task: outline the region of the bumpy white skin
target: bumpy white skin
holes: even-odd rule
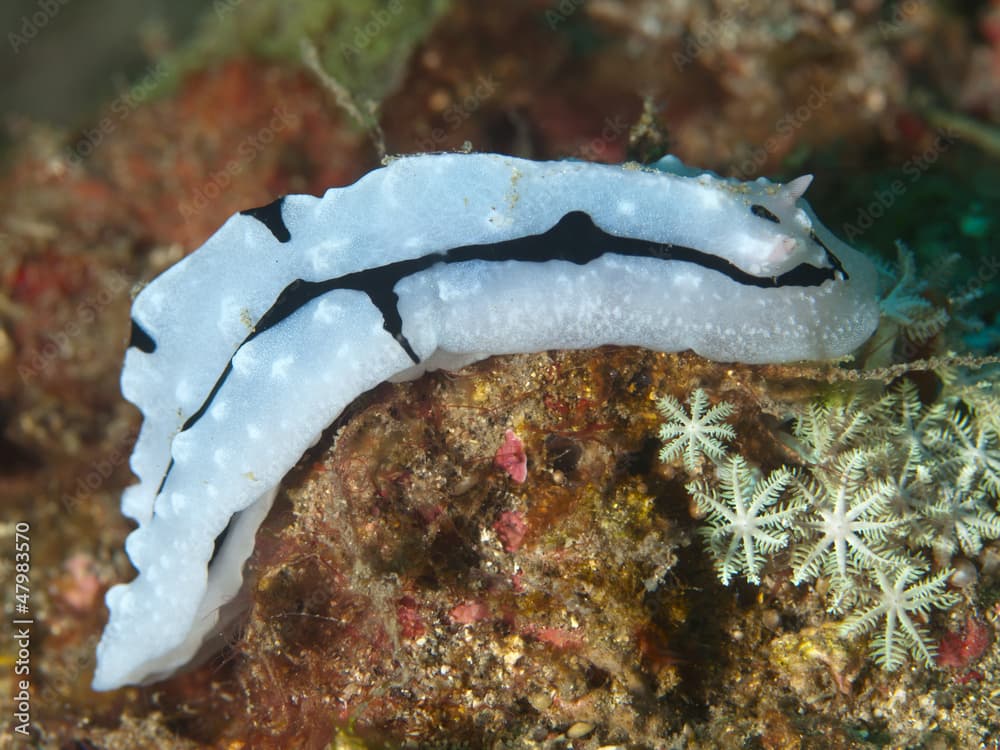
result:
[[[122,376],[123,393],[146,417],[130,463],[141,483],[125,490],[122,512],[140,523],[125,544],[139,577],[108,592],[109,622],[98,648],[95,690],[161,679],[187,663],[222,626],[218,608],[238,592],[242,568],[280,480],[351,400],[385,379],[413,377],[429,368],[460,365],[494,354],[621,344],[666,351],[690,349],[710,359],[753,363],[828,359],[847,354],[866,340],[878,323],[874,268],[820,225],[800,196],[809,180],[782,186],[763,180],[745,184],[695,172],[668,156],[653,169],[572,162],[535,162],[488,154],[440,154],[400,158],[346,188],[330,189],[323,197],[289,196],[282,206],[291,241],[281,244],[261,222],[247,215],[233,215],[203,247],[153,281],[136,299],[132,316],[157,343],[152,354],[129,348]],[[382,315],[362,291],[330,291],[236,351],[285,286],[297,278],[317,281],[462,245],[495,242],[545,232],[569,211],[585,211],[608,234],[686,246],[723,257],[756,276],[775,276],[802,263],[829,268],[824,251],[808,237],[811,228],[842,262],[849,276],[812,287],[761,288],[742,285],[721,274],[686,262],[606,255],[584,266],[565,263],[472,262],[431,267],[396,284],[404,334],[423,362],[417,367],[383,326]],[[183,433],[179,428],[197,411],[232,357],[233,371],[203,417]],[[214,538],[242,511],[210,568]],[[750,205],[761,204],[781,220],[775,224],[751,213]],[[159,497],[155,494],[172,456],[174,465]]]

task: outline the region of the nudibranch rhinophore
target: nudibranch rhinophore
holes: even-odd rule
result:
[[[121,510],[138,524],[125,543],[138,577],[107,592],[109,621],[97,649],[96,690],[163,679],[211,648],[228,621],[256,535],[283,477],[352,399],[384,380],[412,378],[431,368],[455,368],[495,354],[631,344],[661,351],[691,350],[712,360],[756,363],[831,359],[850,353],[870,336],[879,320],[873,264],[822,226],[802,198],[809,176],[782,185],[768,181],[740,182],[686,167],[670,156],[649,167],[564,161],[538,162],[494,154],[428,154],[396,158],[348,187],[330,189],[322,198],[297,194],[233,216],[199,249],[152,281],[134,301],[132,334],[121,379],[123,395],[141,409],[144,420],[130,463],[140,482],[124,491]]]

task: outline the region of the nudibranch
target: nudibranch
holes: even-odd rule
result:
[[[411,379],[432,368],[455,368],[495,354],[632,344],[660,351],[691,350],[712,360],[757,363],[836,359],[862,345],[878,324],[874,265],[820,224],[802,197],[809,176],[782,185],[763,179],[744,183],[686,167],[671,156],[651,166],[532,161],[495,154],[428,154],[396,158],[347,187],[329,189],[322,198],[295,194],[233,216],[200,248],[147,285],[133,302],[131,339],[121,378],[122,392],[145,417],[130,463],[140,482],[124,491],[121,511],[139,525],[125,541],[136,579],[108,590],[110,618],[98,647],[95,690],[160,680],[212,648],[229,619],[255,535],[283,477],[352,399],[386,379]]]

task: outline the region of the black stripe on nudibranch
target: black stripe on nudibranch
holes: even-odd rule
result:
[[[145,353],[153,353],[156,348],[156,342],[133,318],[131,321],[131,331],[128,346],[136,348]]]
[[[839,259],[819,237],[814,230],[810,229],[810,239],[821,247],[824,251],[835,272],[840,274],[840,278],[844,280],[849,280],[849,275]]]
[[[764,288],[817,286],[834,279],[834,269],[842,267],[828,250],[834,268],[821,268],[804,263],[777,276],[758,277],[750,274],[724,258],[684,246],[613,235],[598,227],[586,212],[575,211],[565,214],[549,231],[494,243],[461,246],[445,251],[365,269],[322,281],[295,280],[286,286],[240,346],[278,325],[305,305],[322,295],[335,290],[354,290],[364,292],[383,315],[383,328],[394,337],[414,364],[420,361],[403,334],[395,286],[403,279],[423,271],[438,263],[450,264],[477,260],[533,262],[563,261],[584,265],[606,254],[683,261],[716,271],[743,285]],[[202,417],[232,369],[231,360],[203,404],[183,425],[182,430],[190,428]]]
[[[573,211],[566,214],[550,229],[543,233],[492,243],[461,246],[445,251],[365,269],[322,281],[294,280],[285,287],[237,349],[279,324],[310,302],[326,293],[337,290],[352,290],[364,292],[383,316],[383,328],[391,334],[414,363],[420,363],[419,358],[403,334],[397,294],[394,290],[396,284],[439,263],[451,264],[478,260],[499,262],[510,261],[537,263],[563,261],[583,266],[607,254],[686,262],[721,273],[737,283],[758,288],[813,287],[836,279],[837,271],[847,277],[840,262],[813,232],[812,237],[825,251],[832,267],[823,268],[803,263],[777,276],[756,277],[726,259],[710,253],[685,246],[614,235],[597,226],[587,212]],[[201,419],[233,370],[232,357],[199,409],[184,422],[180,431],[188,430]],[[172,459],[157,491],[159,495],[173,466]]]
[[[240,212],[241,215],[249,216],[261,222],[273,235],[279,242],[286,243],[290,241],[291,235],[283,219],[282,208],[285,198],[282,197],[264,206],[248,209]]]
[[[213,550],[211,557],[208,562],[208,567],[211,568],[212,564],[218,556],[221,551],[226,540],[237,519],[240,517],[240,513],[235,513],[230,519],[226,526],[216,537],[214,541]]]
[[[751,207],[751,211],[754,215],[780,225],[780,218],[764,206],[759,204],[753,204]]]

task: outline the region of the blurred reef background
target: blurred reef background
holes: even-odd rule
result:
[[[997,365],[1000,335],[1000,1],[919,0],[509,0],[374,0],[143,2],[15,0],[0,7],[0,533],[4,618],[15,620],[15,537],[18,524],[30,525],[30,730],[14,732],[19,645],[6,637],[0,645],[0,695],[5,708],[0,746],[62,750],[446,747],[535,748],[996,748],[1000,742],[1000,536]],[[625,348],[501,357],[406,384],[384,384],[358,399],[287,478],[246,569],[248,613],[222,653],[197,669],[155,685],[97,694],[89,689],[107,588],[134,575],[122,545],[130,526],[117,509],[140,414],[119,395],[118,377],[128,336],[131,293],[203,243],[232,213],[290,193],[316,193],[352,182],[392,154],[463,149],[529,157],[649,162],[670,151],[689,164],[743,179],[816,175],[806,197],[826,226],[876,259],[883,273],[882,326],[850,362],[751,367]],[[803,567],[795,552],[772,551],[755,585],[737,574],[724,586],[703,539],[717,478],[711,458],[661,457],[660,425],[685,413],[699,388],[709,404],[729,404],[732,450],[763,473],[790,471],[817,495],[844,485],[881,488],[880,518],[908,531],[893,543],[936,582],[926,605],[906,609],[921,635],[883,670],[872,628],[853,627],[868,605],[844,600],[835,570]],[[842,464],[862,452],[865,466],[849,476]]]

